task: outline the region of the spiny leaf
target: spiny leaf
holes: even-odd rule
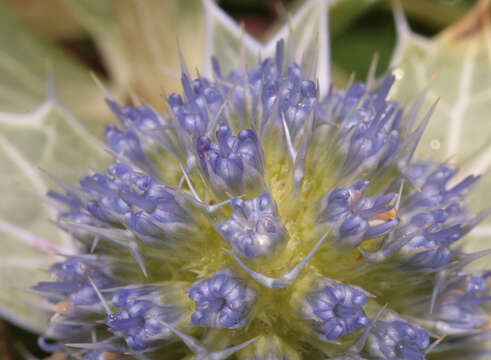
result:
[[[338,36],[342,36],[343,32],[361,16],[374,7],[382,2],[381,0],[331,0],[329,4],[330,26],[329,32],[331,39]]]
[[[396,22],[399,39],[393,59],[394,72],[398,81],[391,96],[405,103],[416,98],[426,86],[431,85],[426,101],[428,107],[439,96],[440,101],[418,148],[420,158],[435,161],[445,159],[461,168],[461,177],[470,173],[477,174],[488,173],[491,169],[491,123],[488,118],[491,105],[491,27],[489,23],[489,1],[480,1],[464,18],[433,39],[423,38],[411,32],[401,11],[396,10]],[[488,190],[491,185],[491,176],[485,176],[471,198],[471,204],[474,210],[482,209],[491,203],[491,197]],[[488,247],[491,234],[490,220],[470,234],[480,240],[472,242],[471,248]]]
[[[349,78],[340,67],[335,64],[329,64],[329,31],[331,38],[341,33],[357,18],[377,4],[380,0],[316,0],[296,1],[303,5],[287,13],[281,24],[273,24],[272,29],[268,34],[266,41],[262,42],[247,34],[243,28],[217,6],[213,0],[202,0],[205,10],[205,22],[206,30],[204,62],[204,74],[211,75],[211,56],[217,57],[225,73],[237,67],[239,63],[255,64],[258,57],[266,58],[274,55],[276,42],[280,39],[285,39],[287,43],[292,42],[290,38],[293,34],[293,41],[292,45],[295,51],[290,53],[298,63],[303,63],[308,73],[311,62],[302,60],[311,58],[313,53],[317,53],[319,58],[317,64],[315,77],[319,79],[321,90],[327,89],[327,85],[330,80],[337,84],[345,84]],[[329,11],[329,18],[325,15]]]
[[[329,45],[327,16],[328,8],[328,0],[307,0],[281,28],[265,43],[261,43],[248,34],[235,21],[216,5],[213,0],[202,0],[205,10],[206,26],[204,74],[211,75],[211,57],[214,56],[218,58],[225,73],[241,64],[245,65],[254,63],[258,56],[264,58],[274,56],[277,41],[284,38],[290,50],[287,50],[296,62],[305,66],[305,70],[309,71],[311,66],[315,66],[314,73],[319,82],[322,91],[326,91],[330,82]],[[312,63],[309,59],[317,56],[317,62]]]
[[[110,0],[62,0],[65,5],[71,12],[72,16],[78,20],[92,35],[100,51],[107,69],[112,79],[122,90],[129,86],[130,75],[131,73],[124,47],[121,32],[116,21],[115,15]]]
[[[67,182],[76,183],[78,177],[92,167],[100,167],[107,159],[103,149],[67,109],[68,108],[97,134],[102,135],[102,128],[111,116],[104,103],[102,95],[86,69],[26,26],[4,5],[0,5],[0,170],[2,175],[0,181],[0,233],[2,237],[2,253],[0,277],[0,312],[2,316],[21,326],[35,330],[39,330],[46,326],[46,314],[39,311],[39,300],[28,291],[29,287],[48,276],[46,270],[57,258],[57,254],[73,252],[73,243],[49,222],[57,215],[41,199],[52,185],[37,167],[42,167]],[[56,89],[61,98],[56,100],[51,84],[46,98],[46,80],[47,72],[53,76]]]
[[[44,35],[53,39],[72,39],[83,36],[85,32],[83,28],[60,2],[59,0],[46,0],[42,1],[34,0],[5,0],[4,2],[29,24]],[[45,10],[49,7],[49,11]]]
[[[117,87],[115,91],[121,95],[126,94],[140,98],[163,110],[161,96],[162,90],[168,93],[178,90],[180,85],[180,66],[176,46],[180,47],[191,73],[198,69],[209,76],[211,54],[217,56],[227,71],[237,65],[241,49],[240,42],[242,29],[212,1],[193,0],[185,2],[151,0],[147,1],[125,0],[84,0],[80,1],[63,0],[66,5],[73,10],[73,14],[90,32],[101,50],[107,67],[115,80]],[[318,12],[320,6],[324,6],[325,0],[311,0],[302,8],[306,9],[301,16],[296,15],[292,21],[295,37],[301,44],[308,44],[317,36],[324,37],[326,32],[319,29],[322,11]],[[333,28],[340,31],[348,23],[375,4],[377,0],[338,0],[332,2],[331,15],[334,19]],[[275,42],[281,37],[287,37],[287,26],[283,25],[271,38],[269,45],[261,44],[245,33],[245,42],[253,44],[245,49],[246,55],[255,59],[259,52],[257,46],[268,47],[267,51],[260,50],[263,56],[273,55]],[[347,78],[337,67],[333,78],[342,82]],[[298,46],[299,61],[304,51],[312,51],[313,47]],[[207,24],[207,36],[202,35],[205,24]],[[324,49],[318,49],[323,56],[328,54]],[[205,21],[204,8],[208,16]],[[322,41],[323,46],[328,42]]]
[[[68,236],[57,229],[50,222],[57,214],[43,199],[48,189],[53,186],[39,168],[49,169],[52,174],[67,182],[74,183],[87,169],[104,166],[107,160],[103,147],[79,124],[73,116],[51,96],[44,103],[31,113],[21,114],[0,113],[0,171],[2,175],[0,182],[2,201],[0,205],[0,233],[2,237],[2,253],[0,277],[0,312],[2,316],[24,327],[34,330],[42,329],[46,324],[46,315],[39,307],[39,299],[28,291],[29,287],[46,278],[48,274],[45,270],[61,255],[75,252],[74,245]]]
[[[471,8],[472,4],[475,0],[446,1],[438,0],[401,0],[405,13],[412,18],[430,24],[428,25],[445,27],[452,24]]]
[[[61,102],[69,109],[97,135],[102,135],[102,130],[106,122],[112,118],[96,85],[91,78],[88,70],[68,55],[24,24],[20,20],[15,14],[4,5],[0,4],[0,109],[9,111],[22,112],[30,110],[39,105],[44,99],[46,73],[51,71]]]
[[[124,52],[127,57],[127,71],[131,89],[133,93],[163,111],[164,107],[161,95],[163,89],[167,94],[178,90],[180,83],[180,70],[177,49],[178,43],[186,59],[190,71],[194,74],[195,69],[201,69],[203,42],[202,32],[203,26],[203,12],[199,0],[179,1],[145,0],[116,0],[112,2],[117,23],[121,33]]]

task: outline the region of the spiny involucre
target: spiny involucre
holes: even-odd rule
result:
[[[318,86],[294,61],[284,59],[284,44],[279,41],[274,59],[266,59],[249,70],[238,69],[224,75],[217,61],[213,61],[214,81],[200,76],[193,81],[184,66],[182,77],[183,95],[164,96],[168,114],[162,116],[149,106],[121,106],[109,97],[107,103],[121,124],[106,127],[107,146],[115,159],[106,172],[83,176],[78,187],[59,182],[65,191],[48,193],[60,209],[56,225],[70,233],[79,245],[79,256],[70,256],[50,269],[53,281],[39,283],[35,288],[51,305],[54,313],[47,332],[39,340],[43,348],[60,356],[88,359],[111,359],[121,357],[168,359],[325,359],[463,359],[486,352],[481,344],[488,338],[487,284],[491,271],[465,271],[465,265],[488,253],[466,254],[457,242],[487,214],[472,214],[465,206],[464,197],[479,177],[471,175],[460,182],[451,182],[456,170],[445,165],[412,159],[431,111],[418,117],[419,103],[406,110],[387,97],[395,78],[389,74],[367,84],[355,83],[342,90],[332,88],[321,98]]]

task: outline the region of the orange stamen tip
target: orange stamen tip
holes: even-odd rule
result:
[[[388,220],[392,220],[396,218],[396,212],[394,208],[392,208],[392,209],[383,213],[377,214],[376,217],[378,219],[388,221]]]
[[[491,327],[491,320],[488,320],[487,322],[480,327],[479,326],[479,330],[481,330],[490,329]]]
[[[68,309],[71,305],[71,302],[69,301],[64,300],[59,302],[53,306],[52,306],[51,310],[56,313],[59,314],[65,314]]]
[[[104,360],[116,360],[121,358],[121,354],[114,353],[105,351],[103,354],[103,356]]]
[[[425,229],[433,225],[433,222],[431,222],[427,223],[424,227],[424,229]]]

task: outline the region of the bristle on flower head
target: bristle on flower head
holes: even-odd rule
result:
[[[178,294],[180,289],[182,294],[183,287],[179,284],[172,284],[167,286],[151,285],[144,285],[137,287],[132,287],[122,288],[116,291],[112,298],[112,304],[119,310],[108,315],[104,321],[111,332],[122,335],[130,348],[137,351],[147,350],[160,344],[164,344],[173,334],[168,328],[157,321],[159,319],[175,325],[181,325],[187,320],[186,304],[183,296]]]
[[[389,73],[367,84],[351,83],[346,90],[331,88],[325,97],[303,64],[287,63],[283,54],[288,43],[278,42],[276,57],[224,73],[216,59],[212,62],[216,79],[193,78],[183,63],[182,94],[163,95],[167,112],[164,116],[148,105],[120,107],[112,98],[106,102],[121,124],[107,126],[106,144],[115,161],[105,171],[83,176],[77,187],[58,181],[65,193],[50,191],[47,196],[59,212],[55,224],[75,239],[81,253],[51,267],[52,281],[39,283],[33,290],[43,296],[52,315],[49,328],[39,340],[44,349],[68,357],[99,360],[112,356],[180,359],[190,355],[196,359],[221,360],[234,356],[239,359],[363,359],[410,360],[431,359],[440,352],[455,358],[449,349],[481,346],[489,323],[488,271],[467,272],[464,267],[490,251],[466,254],[459,243],[491,210],[475,214],[466,206],[466,195],[480,177],[472,175],[453,185],[456,168],[415,159],[415,150],[434,107],[417,121],[424,93],[409,110],[402,107],[388,95],[395,78]],[[430,339],[430,331],[442,337]]]

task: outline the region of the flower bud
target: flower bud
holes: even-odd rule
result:
[[[223,239],[229,244],[239,256],[249,259],[264,258],[262,257],[271,258],[285,247],[289,237],[288,232],[280,220],[275,202],[268,193],[263,193],[256,198],[244,201],[239,198],[232,200],[232,214],[230,219],[217,224],[220,233]]]
[[[404,321],[397,319],[387,321],[379,321],[372,331],[369,337],[369,348],[370,354],[384,360],[396,360],[400,359],[417,360],[425,360],[425,355],[424,350],[429,346],[429,335],[427,331],[418,326],[412,325]]]
[[[316,280],[312,287],[303,297],[299,306],[299,314],[302,319],[308,323],[319,339],[326,342],[336,342],[337,339],[349,335],[370,325],[370,321],[363,309],[366,304],[366,298],[371,295],[359,287],[338,283],[327,278],[323,278]]]
[[[195,282],[188,290],[189,298],[195,302],[195,311],[190,318],[193,325],[208,328],[227,329],[238,329],[242,327],[247,323],[249,314],[256,298],[255,292],[250,288],[244,280],[233,275],[228,270],[222,270],[211,277]]]
[[[365,196],[364,192],[368,185],[368,181],[360,180],[346,188],[335,188],[321,199],[321,208],[318,214],[318,222],[324,223],[333,228],[336,237],[339,243],[354,247],[359,245],[365,239],[382,236],[393,229],[399,222],[394,209],[392,205],[388,205],[396,198],[396,193],[391,193],[384,195],[375,195]]]
[[[119,310],[108,315],[105,322],[111,332],[123,335],[126,342],[131,349],[138,351],[145,350],[159,343],[161,344],[166,340],[173,336],[172,331],[160,321],[172,324],[176,326],[183,325],[187,319],[186,300],[183,284],[165,284],[163,285],[145,285],[122,288],[116,291],[112,298],[112,304]]]
[[[224,198],[228,193],[237,196],[249,193],[255,193],[264,189],[263,179],[262,178],[263,174],[262,151],[255,134],[252,130],[241,130],[237,136],[232,136],[229,128],[226,124],[221,124],[216,133],[216,143],[205,137],[198,138],[197,149],[201,167],[211,186],[217,195]]]

